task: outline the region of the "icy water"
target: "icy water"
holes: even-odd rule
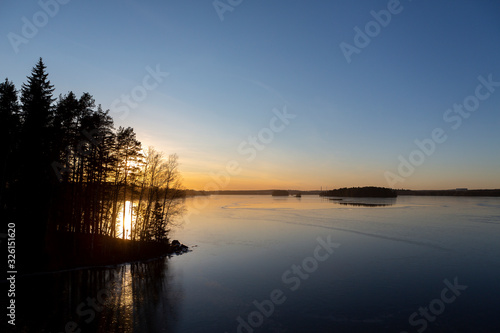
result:
[[[56,332],[180,332],[500,332],[500,305],[500,198],[423,197],[401,196],[396,199],[358,199],[330,200],[316,196],[288,197],[254,196],[213,196],[186,199],[188,211],[184,222],[171,233],[173,237],[192,247],[192,251],[181,256],[115,267],[77,270],[24,278],[20,284],[24,294],[18,296],[18,303],[25,301],[24,311],[31,315],[19,317],[19,330]]]

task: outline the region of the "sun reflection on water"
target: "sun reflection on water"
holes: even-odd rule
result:
[[[117,228],[119,237],[122,237],[122,224],[124,221],[125,227],[125,238],[130,239],[131,239],[132,216],[132,212],[133,206],[131,201],[126,201],[125,204],[125,218],[123,218],[123,208],[121,209],[117,219]]]

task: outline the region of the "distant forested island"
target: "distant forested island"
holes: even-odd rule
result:
[[[390,189],[386,188],[386,190],[395,191],[396,195],[390,197],[395,197],[401,195],[435,196],[500,196],[500,189],[465,189],[443,190],[421,190],[399,189]],[[203,191],[186,190],[186,196],[203,195],[272,195],[275,190],[235,190]],[[302,190],[288,190],[283,192],[288,192],[288,195],[296,195],[300,193],[302,195],[312,195],[329,196],[325,193],[330,193],[334,190],[329,191],[315,190],[304,191]],[[357,187],[358,189],[367,187]],[[383,189],[382,187],[377,187]]]
[[[273,196],[289,196],[289,192],[286,190],[273,190],[271,194]]]
[[[397,194],[395,190],[388,188],[368,186],[369,187],[360,187],[342,188],[321,192],[320,196],[328,196],[349,197],[397,197]]]
[[[428,196],[489,196],[496,197],[500,196],[500,189],[471,189],[473,190],[465,189],[443,190],[415,190],[403,189],[395,190],[398,195],[405,195]]]
[[[204,192],[205,194],[216,195],[272,195],[275,190],[221,190],[217,191]],[[321,191],[319,190],[304,191],[300,190],[283,190],[289,194],[286,195],[295,195],[299,194],[306,195],[319,195]]]

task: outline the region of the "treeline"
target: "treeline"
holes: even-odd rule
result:
[[[289,192],[286,190],[273,190],[271,194],[273,196],[289,196]]]
[[[321,192],[320,196],[328,196],[349,197],[397,197],[397,193],[393,190],[389,188],[377,187],[370,186],[368,187],[360,187],[342,188],[326,191]]]
[[[177,199],[182,194],[176,154],[164,157],[162,153],[150,148],[144,151],[132,127],[115,129],[112,117],[97,104],[89,93],[83,93],[79,98],[71,91],[57,98],[53,96],[54,86],[50,83],[44,62],[40,59],[19,91],[7,78],[0,85],[0,133],[1,137],[0,192],[1,221],[4,227],[14,222],[18,241],[33,245],[34,250],[43,248],[46,233],[59,231],[103,235],[147,241],[167,242],[168,227],[174,217],[182,212],[182,205]],[[127,231],[124,223],[118,224],[126,214],[126,201],[136,202],[132,205],[132,229]]]
[[[398,195],[404,195],[427,196],[487,196],[496,197],[500,196],[500,189],[487,189],[465,190],[411,190],[401,189],[396,191]]]

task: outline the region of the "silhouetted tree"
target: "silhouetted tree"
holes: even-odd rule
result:
[[[20,241],[19,250],[21,262],[32,268],[34,264],[43,263],[44,250],[54,254],[54,247],[48,248],[46,239],[57,239],[54,235],[63,232],[70,232],[91,240],[86,248],[92,249],[94,245],[94,234],[126,238],[125,226],[122,220],[122,232],[117,234],[118,212],[121,208],[125,217],[127,200],[133,202],[139,197],[138,204],[132,207],[135,214],[134,225],[130,231],[133,239],[163,242],[167,241],[168,227],[174,217],[182,212],[180,179],[177,168],[177,156],[172,154],[165,162],[162,154],[151,148],[143,161],[142,147],[131,127],[115,129],[109,112],[96,105],[94,98],[88,93],[83,93],[79,98],[71,91],[55,100],[53,96],[54,88],[48,78],[45,65],[40,57],[21,89],[19,101],[14,84],[7,80],[0,84],[0,134],[2,140],[0,146],[0,205],[2,222],[9,211],[11,220],[16,221],[16,231]],[[67,243],[62,251],[66,250],[72,245]]]
[[[183,203],[179,199],[182,195],[181,177],[178,168],[178,158],[177,154],[171,154],[163,166],[164,174],[164,190],[162,206],[162,214],[165,218],[166,226],[170,227],[176,217],[183,214],[185,208]]]
[[[72,174],[71,168],[74,156],[74,149],[76,146],[77,142],[75,141],[77,137],[80,108],[79,102],[73,92],[69,92],[66,96],[59,96],[59,99],[55,108],[53,124],[53,139],[56,158],[52,164],[57,177],[61,181],[69,181]]]
[[[21,94],[22,111],[21,115],[23,121],[21,147],[23,152],[25,167],[33,170],[32,166],[37,164],[42,167],[34,173],[38,176],[41,171],[45,172],[48,170],[46,162],[50,159],[50,155],[51,151],[50,142],[51,137],[50,132],[53,115],[53,94],[54,88],[48,79],[48,75],[45,71],[46,67],[41,58],[33,69],[31,75],[27,79],[27,83],[22,85]]]
[[[20,108],[17,93],[14,84],[7,79],[2,83],[0,83],[0,174],[0,219],[3,221],[12,221],[8,213],[12,211],[12,200],[8,201],[9,196],[12,199],[13,194],[9,191],[15,183],[18,170],[16,167],[16,157],[18,145],[20,126]]]
[[[165,219],[165,215],[163,213],[163,209],[162,205],[159,201],[155,201],[152,215],[151,228],[150,226],[151,231],[151,235],[154,239],[154,240],[159,242],[163,242],[167,241],[167,234],[169,230],[167,228],[167,224]]]
[[[129,184],[129,178],[138,170],[137,163],[141,156],[141,143],[136,139],[136,135],[131,127],[125,128],[119,127],[116,138],[117,153],[120,164],[121,173],[123,177],[121,182],[123,191],[123,216],[125,216],[126,212],[125,204],[127,200],[127,187]],[[122,222],[122,238],[125,238],[125,226]],[[133,199],[133,192],[132,194],[132,201]]]
[[[16,213],[19,218],[16,228],[18,238],[22,240],[21,251],[26,252],[21,257],[20,262],[28,261],[28,256],[33,258],[44,255],[41,249],[44,243],[45,233],[48,221],[53,185],[52,180],[56,180],[54,176],[51,180],[51,161],[54,152],[51,145],[51,126],[53,115],[53,87],[48,79],[48,75],[45,71],[46,67],[41,58],[26,81],[22,86],[21,93],[21,111],[22,125],[18,159],[20,174],[19,185],[16,190],[19,195],[16,199],[24,205],[29,204],[29,209],[19,208]],[[41,263],[43,260],[35,260]]]

